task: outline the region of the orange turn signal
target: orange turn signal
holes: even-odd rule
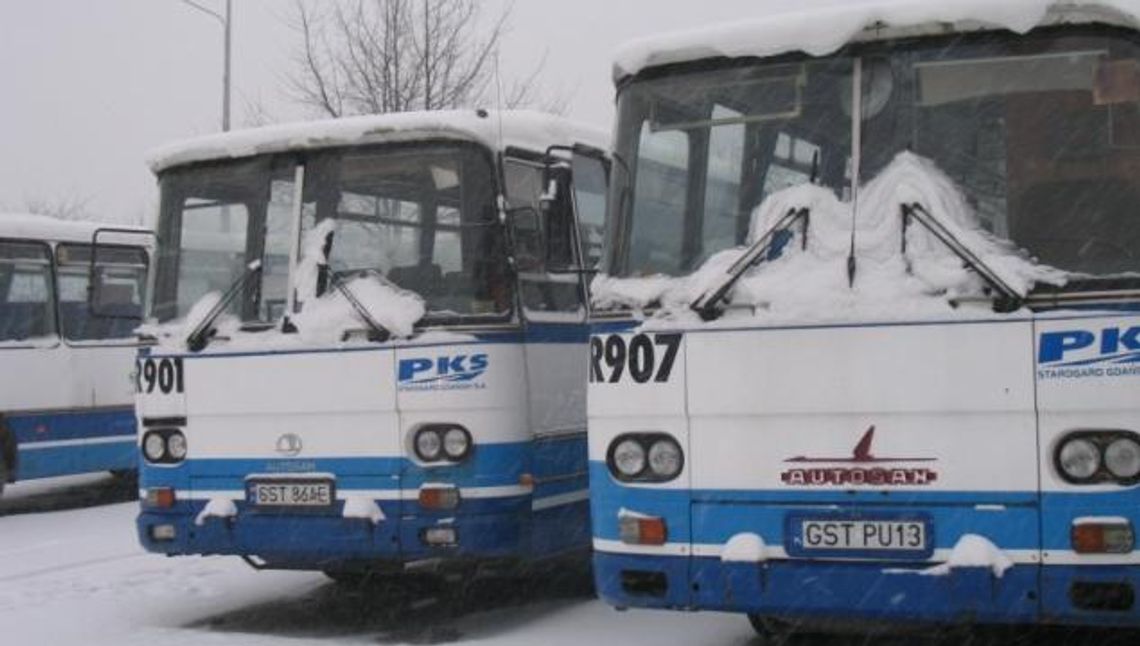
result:
[[[1089,522],[1073,524],[1071,531],[1071,541],[1074,551],[1081,554],[1121,554],[1131,552],[1134,546],[1134,534],[1131,525],[1127,523]]]
[[[664,519],[653,517],[624,517],[619,520],[619,531],[622,542],[629,544],[642,545],[664,545],[667,541],[667,529]]]

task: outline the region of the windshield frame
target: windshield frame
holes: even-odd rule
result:
[[[616,278],[635,277],[630,273],[631,241],[634,224],[635,188],[638,159],[631,159],[625,156],[637,150],[638,131],[648,123],[651,113],[634,111],[627,115],[622,103],[633,89],[644,83],[693,75],[698,78],[713,73],[757,67],[807,63],[824,60],[852,60],[883,56],[899,50],[929,51],[954,45],[964,48],[999,44],[1007,48],[1009,57],[1063,50],[1063,44],[1048,45],[1064,38],[1090,38],[1140,47],[1140,33],[1125,27],[1097,24],[1040,27],[1024,36],[998,30],[931,36],[914,36],[851,43],[823,57],[814,57],[799,52],[770,57],[717,57],[649,67],[634,75],[622,78],[617,84],[617,125],[614,143],[615,159],[608,209],[611,224],[607,229],[604,258],[604,272]],[[1135,290],[1140,287],[1140,273],[1082,274],[1076,269],[1071,271],[1073,278],[1065,288],[1038,284],[1029,295],[1031,301],[1040,294],[1053,298],[1070,293],[1085,293],[1091,290],[1108,291]],[[862,157],[869,146],[865,140],[855,155]],[[701,214],[694,219],[703,220],[707,205],[700,205]],[[865,183],[870,177],[865,169],[858,183]],[[695,271],[695,266],[688,273],[672,274],[679,277]],[[692,177],[692,168],[686,168],[687,174]],[[695,202],[691,195],[685,202]],[[868,128],[864,120],[861,130]],[[1140,190],[1140,181],[1133,183]]]

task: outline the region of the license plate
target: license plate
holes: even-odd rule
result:
[[[335,500],[333,483],[329,481],[255,481],[247,483],[247,501],[257,507],[292,507],[315,508],[332,506]]]
[[[932,526],[928,518],[850,518],[800,517],[789,523],[794,544],[791,552],[806,556],[830,555],[835,556],[855,556],[862,554],[871,556],[913,558],[928,555],[931,551]]]

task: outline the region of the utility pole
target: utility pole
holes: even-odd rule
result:
[[[184,4],[208,15],[219,21],[224,31],[224,54],[222,124],[222,131],[229,131],[231,126],[231,62],[232,40],[232,0],[226,0],[224,15],[199,3],[195,0],[179,0]]]

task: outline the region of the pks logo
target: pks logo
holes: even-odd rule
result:
[[[1107,328],[1099,331],[1079,330],[1046,333],[1041,335],[1038,351],[1038,379],[1105,377],[1140,375],[1140,326],[1128,328]]]
[[[784,484],[792,486],[925,486],[937,481],[938,473],[932,469],[920,467],[880,466],[891,463],[924,463],[935,462],[937,458],[921,457],[877,457],[871,452],[876,426],[871,426],[864,434],[853,450],[851,457],[813,457],[799,456],[785,460],[786,463],[801,464],[826,464],[830,466],[792,468],[782,473],[781,478]]]
[[[484,354],[444,356],[433,358],[417,358],[401,360],[398,367],[398,381],[400,390],[450,390],[481,389],[487,386],[479,380],[489,368],[489,356]]]

